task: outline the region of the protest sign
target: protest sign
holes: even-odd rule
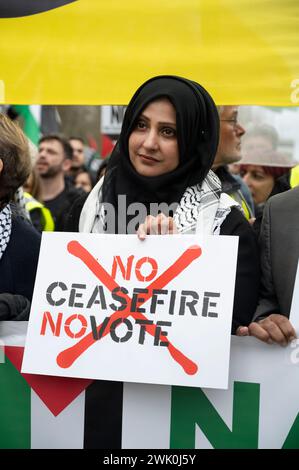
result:
[[[210,237],[200,242],[197,236],[184,235],[157,237],[153,236],[142,242],[136,236],[81,234],[44,233],[42,242],[23,365],[23,372],[61,376],[152,383],[223,388],[227,387],[231,326],[238,241],[237,237]]]

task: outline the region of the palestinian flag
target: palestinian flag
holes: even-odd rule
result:
[[[20,373],[27,327],[27,322],[0,322],[0,345],[5,349],[0,356],[3,360],[0,365],[0,388],[1,392],[0,409],[0,449],[26,449],[30,448],[41,449],[58,448],[71,449],[90,448],[101,449],[115,449],[121,447],[122,412],[122,399],[123,387],[121,383],[24,374]]]
[[[133,383],[124,383],[71,379],[25,374],[20,373],[27,322],[0,322],[0,342],[4,347],[5,357],[0,353],[0,449],[20,449],[31,448],[58,449],[62,448],[117,449],[247,449],[268,448],[299,449],[299,429],[298,396],[299,385],[298,362],[298,348],[291,347],[288,351],[246,338],[232,337],[229,389],[225,390]]]
[[[23,126],[23,130],[26,136],[30,139],[33,144],[37,145],[41,134],[40,128],[41,122],[41,117],[42,107],[39,105],[25,106],[27,105],[14,105],[13,108],[15,112],[23,118],[24,125]]]

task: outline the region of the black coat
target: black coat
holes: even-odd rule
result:
[[[260,267],[259,252],[257,238],[252,228],[240,211],[236,208],[232,208],[231,212],[227,217],[221,226],[220,235],[235,235],[239,236],[239,242],[237,266],[234,303],[232,329],[232,333],[234,334],[238,326],[247,326],[252,320],[258,302],[258,298],[260,282]]]
[[[41,236],[30,224],[19,217],[13,216],[12,221],[12,227],[11,236],[7,247],[0,261],[0,293],[6,293],[23,295],[31,301],[32,298],[38,260]]]

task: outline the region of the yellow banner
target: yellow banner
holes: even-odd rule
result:
[[[299,72],[299,0],[82,0],[78,0],[45,12],[16,18],[0,17],[0,100],[4,103],[31,104],[126,104],[137,87],[145,80],[152,76],[162,74],[177,74],[196,80],[208,89],[218,104],[246,104],[292,106],[298,102]]]

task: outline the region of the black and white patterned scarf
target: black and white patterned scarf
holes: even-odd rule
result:
[[[14,198],[14,204],[15,202],[14,208],[16,213],[21,217],[26,220],[31,221],[29,213],[27,209],[26,208],[26,201],[24,196],[24,192],[22,187],[19,187],[15,193]]]
[[[174,219],[179,233],[199,233],[203,235],[219,235],[221,225],[231,210],[231,208],[235,206],[240,208],[239,204],[226,194],[221,192],[221,182],[214,172],[210,170],[202,185],[196,185],[187,188],[174,215]]]
[[[240,208],[239,204],[226,194],[221,192],[221,183],[219,179],[213,171],[209,171],[207,176],[201,185],[196,185],[187,188],[183,195],[174,215],[174,219],[179,233],[197,233],[203,236],[214,235],[219,235],[221,225],[234,206]],[[104,207],[101,203],[101,193],[103,177],[93,189],[89,195],[84,205],[80,218],[79,231],[83,232],[104,233],[105,219],[105,212]]]
[[[9,205],[7,205],[1,210],[0,211],[0,261],[8,245],[10,239],[12,223],[12,217],[11,210]]]

